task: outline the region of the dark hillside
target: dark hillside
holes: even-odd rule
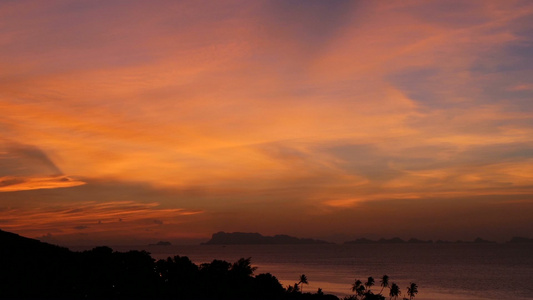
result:
[[[24,295],[34,297],[53,294],[67,283],[72,270],[69,266],[74,257],[73,253],[65,248],[45,243],[0,230],[0,264],[2,267],[0,271],[0,295],[5,295],[14,297]]]
[[[332,295],[303,293],[297,289],[286,290],[272,274],[254,275],[255,268],[251,264],[251,259],[242,258],[234,263],[217,260],[197,266],[186,257],[175,256],[156,262],[146,251],[115,252],[109,247],[97,247],[89,251],[73,252],[68,249],[27,238],[11,233],[0,231],[0,299],[180,299],[339,299]]]

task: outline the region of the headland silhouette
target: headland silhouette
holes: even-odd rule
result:
[[[213,234],[211,239],[203,244],[208,245],[227,245],[250,244],[329,244],[329,242],[319,240],[304,238],[298,238],[286,235],[264,236],[258,233],[251,233],[239,232],[227,233],[221,231]]]

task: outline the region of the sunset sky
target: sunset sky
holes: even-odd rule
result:
[[[472,239],[476,237],[504,241],[514,236],[532,237],[533,224],[533,1],[56,1],[0,1],[0,229],[59,244],[135,244],[167,240],[178,243],[205,241],[216,231],[259,232],[266,235],[282,234],[339,241],[363,237],[372,238]]]

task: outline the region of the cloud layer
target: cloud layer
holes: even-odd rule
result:
[[[470,226],[445,232],[450,220],[439,214],[433,233],[418,230],[415,221],[406,220],[403,235],[423,234],[431,238],[471,237],[491,227],[483,213],[489,203],[521,203],[505,215],[494,216],[494,225],[505,219],[510,228],[491,237],[501,239],[528,231],[520,214],[532,210],[533,180],[533,70],[532,50],[533,6],[528,1],[412,2],[373,3],[336,1],[234,1],[218,3],[147,1],[93,3],[53,1],[37,2],[1,3],[0,62],[0,131],[5,145],[0,150],[0,192],[1,206],[13,206],[19,198],[25,209],[48,210],[60,200],[75,206],[77,195],[67,189],[49,191],[57,187],[74,187],[89,182],[87,203],[144,203],[153,197],[166,209],[204,211],[204,224],[193,232],[207,237],[211,230],[246,230],[309,236],[358,236],[354,228],[365,227],[365,222],[343,216],[346,211],[385,220],[391,215],[370,208],[386,202],[395,211],[415,211],[419,218],[428,220],[415,206],[433,207],[448,206],[450,211],[473,211]],[[72,225],[41,222],[30,232],[44,236],[54,227],[97,233],[80,214]],[[146,187],[146,193],[123,198],[118,188],[135,185]],[[112,192],[102,194],[95,189],[105,182],[116,185]],[[364,229],[368,234],[386,235],[385,225]],[[24,191],[34,189],[38,204],[29,204]],[[27,219],[20,217],[18,231],[31,230]],[[301,224],[297,229],[280,220],[292,217]],[[249,216],[263,217],[261,224],[250,223]],[[324,229],[317,233],[316,219]],[[188,229],[172,228],[186,234]],[[117,236],[128,235],[117,229]],[[457,199],[471,204],[460,205]]]

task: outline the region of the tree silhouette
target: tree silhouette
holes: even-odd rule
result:
[[[255,288],[255,294],[257,298],[270,299],[277,299],[282,298],[282,296],[285,291],[283,287],[276,277],[269,273],[264,274],[260,274],[256,276],[254,284]]]
[[[294,286],[289,285],[287,288],[287,292],[290,294],[291,293],[299,293],[300,290],[298,286],[298,283],[295,283]]]
[[[385,300],[386,298],[382,295],[382,291],[386,288],[389,288],[389,300],[397,300],[401,293],[399,286],[395,283],[389,284],[389,276],[383,275],[380,281],[382,287],[381,291],[377,294],[372,293],[370,289],[375,283],[373,277],[368,277],[368,281],[364,283],[360,280],[356,279],[352,286],[351,290],[356,293],[355,295],[345,296],[343,300]],[[408,288],[407,294],[410,298],[408,299],[404,297],[403,300],[412,300],[418,292],[418,287],[415,283],[411,283]]]
[[[252,276],[257,267],[252,267],[251,262],[251,257],[246,258],[248,259],[241,258],[231,266],[231,270],[229,270],[239,276],[245,277]]]
[[[365,291],[365,287],[363,284],[361,280],[357,280],[357,278],[352,286],[352,291],[356,293],[356,298],[359,296],[363,296]]]
[[[366,292],[370,293],[371,292],[370,289],[375,283],[375,281],[373,277],[368,277],[367,282],[363,285],[365,285],[368,291]]]
[[[382,289],[381,290],[379,294],[382,294],[384,288],[389,287],[389,276],[385,275],[384,274],[381,280],[380,279]]]
[[[392,283],[390,287],[390,291],[389,295],[391,300],[393,296],[396,300],[398,296],[402,294],[401,293],[399,286],[395,283]]]
[[[408,299],[411,299],[415,297],[415,296],[418,292],[418,285],[417,287],[416,283],[410,283],[410,286],[407,287],[407,294],[410,298]]]
[[[231,299],[250,300],[282,299],[287,300],[338,300],[337,296],[325,294],[321,289],[314,293],[301,293],[299,285],[308,284],[307,278],[303,273],[296,285],[285,290],[276,277],[268,273],[254,276],[255,267],[251,265],[250,258],[242,258],[233,263],[221,260],[217,260],[199,265],[194,264],[188,257],[178,255],[156,261],[146,251],[117,252],[108,247],[97,247],[91,250],[80,252],[73,252],[67,249],[0,231],[0,299],[152,299],[157,300],[180,299],[199,300],[210,299],[227,300]],[[364,287],[359,281],[359,286]]]
[[[305,274],[303,274],[300,276],[300,280],[298,284],[297,283],[298,287],[300,284],[308,284],[308,280]],[[302,290],[303,293],[303,287],[299,288]]]

